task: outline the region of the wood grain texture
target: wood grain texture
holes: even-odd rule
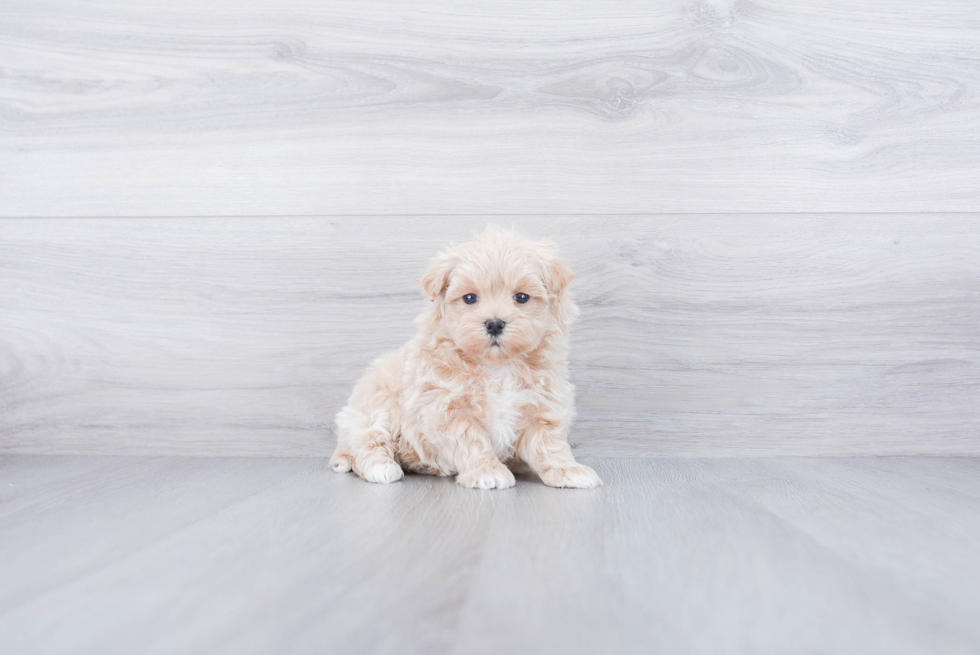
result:
[[[311,461],[292,459],[194,459],[106,457],[0,457],[0,483],[5,489],[0,505],[0,521],[5,538],[0,546],[0,613],[84,575],[125,558],[149,545],[314,465]],[[60,479],[62,471],[74,469],[74,475]],[[20,479],[23,472],[30,472],[29,479]],[[30,543],[28,551],[18,547]]]
[[[316,0],[119,3],[114,1],[7,0],[0,13],[0,215],[119,216],[206,215],[845,211],[980,211],[980,142],[974,137],[980,118],[980,17],[972,0],[875,0],[858,6],[842,0],[670,0],[663,2],[519,1],[513,0],[407,3],[396,0]]]
[[[780,653],[973,652],[980,644],[975,627],[980,608],[976,586],[980,573],[971,557],[980,542],[957,535],[952,523],[977,519],[979,506],[958,507],[954,518],[914,514],[888,491],[860,475],[867,460],[849,461],[857,470],[841,477],[841,463],[823,458],[779,460],[741,458],[701,460],[599,460],[597,468],[607,485],[601,493],[560,497],[537,485],[525,485],[519,494],[505,495],[488,533],[482,565],[473,578],[474,587],[460,621],[460,645],[454,652]],[[796,504],[804,496],[823,511],[819,527],[799,522],[806,507],[790,518],[773,512],[772,503]],[[966,602],[950,614],[946,603],[929,602],[933,595]],[[939,515],[943,502],[916,497]],[[798,465],[816,473],[794,477]],[[935,531],[921,534],[923,523]],[[911,512],[919,521],[906,523]]]
[[[0,611],[0,651],[23,653],[129,652],[154,653],[198,652],[257,653],[279,652],[400,653],[409,645],[417,653],[446,652],[451,642],[455,617],[468,589],[469,572],[476,566],[495,503],[492,498],[457,486],[449,479],[414,478],[411,485],[374,485],[329,471],[325,460],[161,458],[178,473],[148,470],[130,502],[142,505],[142,523],[161,515],[172,524],[184,518],[182,529],[170,529],[125,557],[114,557],[113,545],[133,542],[133,530],[104,502],[67,503],[39,527],[31,514],[0,520],[0,542],[18,556],[18,576],[48,579],[50,564],[79,568],[92,560],[104,563],[97,571],[66,580],[58,590],[38,595],[4,587],[4,599],[18,607]],[[187,491],[182,498],[183,511],[171,509],[169,500],[153,501],[160,487],[172,487],[210,470],[213,486],[241,486],[264,467],[293,469],[294,475],[203,518],[198,516],[202,502]],[[40,550],[25,532],[60,543],[60,550]],[[92,536],[81,521],[112,528]],[[110,620],[89,622],[97,614]],[[51,633],[50,624],[65,627]]]
[[[978,216],[763,216],[546,218],[512,221],[529,236],[553,236],[578,276],[571,287],[583,310],[574,332],[571,361],[580,412],[570,439],[585,456],[808,454],[980,454],[980,221]],[[0,452],[47,453],[329,455],[334,415],[371,359],[405,342],[425,301],[415,282],[438,249],[483,228],[486,218],[389,219],[95,219],[5,220],[0,223],[0,390]]]
[[[980,537],[980,505],[975,498],[956,497],[952,494],[936,494],[897,475],[888,474],[861,460],[848,462],[848,466],[829,465],[823,460],[812,462],[807,457],[790,460],[763,460],[733,464],[718,459],[704,462],[706,468],[734,486],[738,495],[753,499],[769,511],[839,555],[856,564],[919,605],[930,608],[935,616],[965,629],[976,639],[980,639],[980,565],[976,555]],[[950,467],[947,474],[958,492],[960,488],[975,489],[980,466],[971,458],[971,472],[966,475]],[[878,509],[888,505],[887,514]]]
[[[0,458],[0,474],[11,467],[53,480],[77,464],[75,490],[69,495],[57,480],[28,492],[42,509],[0,516],[0,550],[27,584],[0,587],[0,650],[21,655],[73,653],[405,653],[765,653],[959,654],[980,651],[980,572],[975,562],[980,533],[962,528],[980,523],[980,504],[958,504],[952,494],[976,492],[977,458],[830,459],[814,458],[592,460],[607,484],[589,492],[548,489],[534,477],[520,477],[516,488],[499,492],[464,490],[448,479],[412,476],[386,487],[328,471],[323,460],[196,458]],[[946,495],[907,482],[908,476],[943,479]],[[226,504],[201,513],[207,498],[220,496]],[[79,573],[54,580],[50,570],[74,568]],[[111,500],[110,488],[126,489],[131,498]],[[119,509],[125,505],[141,506],[139,517]],[[142,526],[162,526],[135,540]]]

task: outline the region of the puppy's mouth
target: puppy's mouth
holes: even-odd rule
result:
[[[504,341],[501,335],[488,335],[489,348],[492,350],[500,349],[504,349]]]

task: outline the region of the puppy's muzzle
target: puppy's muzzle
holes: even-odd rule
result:
[[[493,337],[497,337],[504,331],[506,324],[502,319],[491,319],[486,321],[485,326],[488,334]]]

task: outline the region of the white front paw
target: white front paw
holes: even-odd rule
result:
[[[602,481],[593,469],[588,466],[577,464],[554,467],[542,472],[540,476],[545,484],[552,487],[590,489],[603,485]]]
[[[386,484],[400,480],[403,476],[403,472],[400,466],[396,463],[392,461],[386,461],[369,465],[364,469],[363,478],[370,482]]]
[[[491,489],[502,489],[512,487],[517,483],[512,472],[502,464],[498,462],[496,466],[486,465],[469,470],[459,474],[456,480],[458,484],[468,488]]]

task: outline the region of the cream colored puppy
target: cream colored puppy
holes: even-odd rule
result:
[[[566,361],[568,329],[578,310],[566,293],[572,275],[549,244],[531,242],[490,227],[477,239],[448,250],[435,260],[419,282],[432,304],[416,320],[419,329],[415,337],[398,351],[379,358],[356,386],[349,401],[337,417],[338,445],[330,463],[336,472],[351,471],[371,482],[388,483],[401,479],[404,470],[444,476],[455,475],[460,486],[487,489],[512,487],[516,479],[505,463],[526,462],[549,487],[594,488],[602,483],[593,469],[575,462],[565,436],[573,415],[574,389],[569,381]]]

